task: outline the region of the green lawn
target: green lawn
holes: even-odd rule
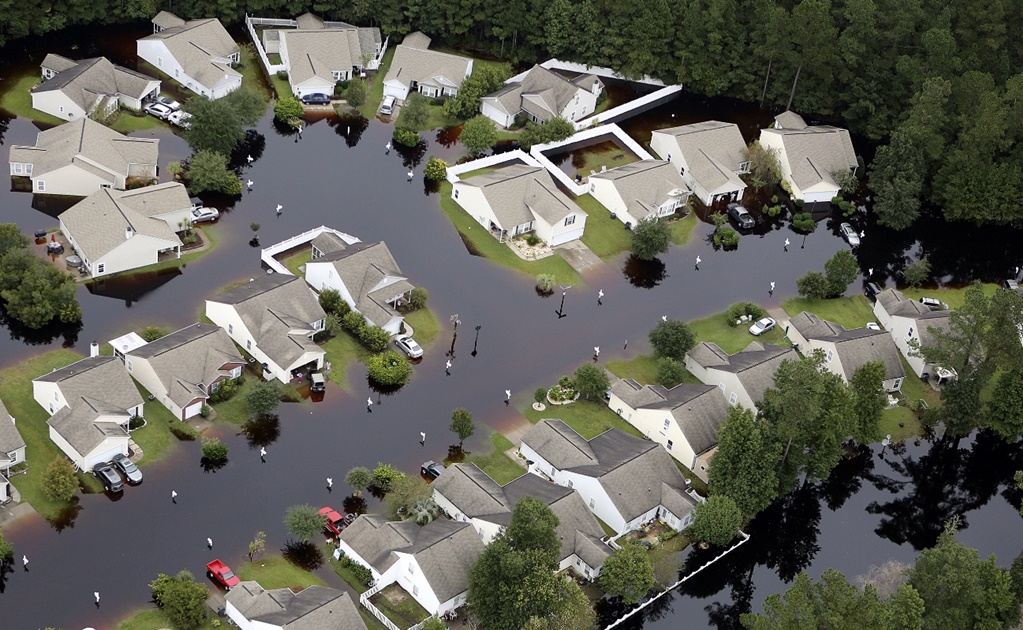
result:
[[[390,46],[383,56],[378,70],[374,76],[373,81],[368,87],[366,102],[362,106],[358,108],[363,117],[371,119],[375,116],[383,98],[383,82],[392,61],[396,46]]]
[[[883,411],[880,426],[882,435],[891,435],[893,441],[898,442],[923,435],[923,425],[917,417],[916,413],[907,407],[900,405]],[[902,428],[898,425],[902,423]]]
[[[407,628],[419,623],[429,617],[429,613],[416,602],[414,598],[397,584],[392,584],[370,598],[370,602],[375,606],[387,617],[400,628]],[[395,603],[389,600],[388,595],[401,600]]]
[[[174,437],[169,428],[171,423],[179,423],[187,427],[187,423],[182,423],[164,406],[158,400],[148,401],[149,392],[144,388],[136,383],[139,392],[145,402],[143,410],[143,415],[146,420],[146,426],[131,432],[131,437],[142,449],[144,454],[140,464],[147,464],[161,459],[169,454],[179,441]]]
[[[250,414],[245,401],[245,395],[261,378],[258,372],[247,368],[243,372],[244,381],[235,393],[229,400],[218,403],[213,406],[216,413],[215,421],[224,422],[236,425],[243,425],[249,420]],[[291,386],[285,385],[283,389],[282,401],[289,401],[298,402],[303,400]]]
[[[311,249],[296,253],[284,260],[284,263],[287,269],[292,272],[292,274],[299,277],[303,277],[304,274],[300,268],[307,263],[311,261],[312,257]]]
[[[631,359],[616,360],[607,363],[607,369],[620,378],[627,379],[633,379],[642,385],[657,384],[658,359],[651,355],[641,355]],[[686,370],[683,383],[699,384],[698,379]]]
[[[489,437],[493,448],[492,452],[486,455],[479,455],[471,456],[467,461],[475,464],[499,484],[503,485],[521,476],[526,473],[526,469],[510,458],[505,452],[514,447],[513,443],[499,433],[495,432]]]
[[[439,324],[437,319],[429,308],[425,308],[410,312],[405,317],[405,321],[414,329],[414,337],[419,344],[424,347],[433,343],[439,332]]]
[[[256,92],[265,102],[269,102],[272,95],[270,89],[265,82],[263,69],[254,45],[249,42],[239,46],[240,52],[240,65],[236,68],[242,75],[242,88]]]
[[[360,595],[367,590],[369,587],[363,584],[360,580],[356,578],[354,573],[348,568],[344,566],[337,560],[330,556],[330,563],[337,574],[339,576],[346,582]]]
[[[908,287],[900,290],[908,299],[917,300],[921,297],[933,297],[948,304],[951,310],[959,308],[963,305],[966,287],[956,288],[926,289]],[[986,283],[982,285],[984,293],[989,296],[993,295],[998,289],[998,285],[991,283]]]
[[[350,391],[347,375],[349,363],[353,361],[360,361],[371,355],[361,343],[343,329],[338,335],[320,345],[326,351],[325,361],[331,362],[331,370],[327,377],[346,391]]]
[[[267,556],[251,562],[244,562],[239,566],[233,567],[240,578],[244,581],[252,580],[257,581],[264,589],[290,588],[294,590],[299,590],[311,586],[326,586],[324,582],[312,573],[289,562],[281,556]]]
[[[900,357],[904,371],[906,376],[903,382],[901,390],[904,396],[910,401],[914,402],[921,399],[925,400],[929,407],[933,408],[940,405],[940,394],[933,389],[929,384],[925,383],[918,377],[914,373],[905,358],[900,352]]]
[[[492,166],[494,167],[486,167],[478,169],[461,174],[458,176],[460,180],[464,180],[471,177],[491,172],[496,170],[500,167]]]
[[[867,323],[875,320],[871,306],[865,297],[860,295],[849,297],[841,297],[832,299],[816,300],[801,298],[793,298],[783,302],[782,306],[791,318],[803,311],[807,311],[822,319],[828,320],[850,329],[863,327]]]
[[[282,78],[275,73],[270,76],[270,78],[273,89],[278,99],[284,96],[293,96],[293,92],[288,79]]]
[[[581,280],[578,274],[559,254],[535,261],[523,260],[510,250],[509,246],[499,242],[482,226],[464,211],[451,196],[452,188],[448,181],[441,182],[439,195],[441,208],[452,222],[459,233],[476,254],[486,257],[492,261],[534,277],[543,273],[553,274],[561,284],[569,283],[578,286]]]
[[[109,126],[116,131],[127,134],[133,132],[149,130],[166,126],[165,122],[143,112],[137,113],[122,109],[117,114],[113,121]]]
[[[575,202],[587,215],[585,230],[581,240],[591,250],[602,259],[612,258],[631,248],[631,233],[625,229],[624,225],[620,220],[611,218],[611,213],[591,195],[587,194],[575,198]]]
[[[522,410],[523,415],[531,422],[535,424],[542,419],[560,419],[577,432],[585,439],[591,439],[611,428],[616,428],[637,437],[644,437],[637,429],[611,411],[603,402],[580,400],[570,404],[558,406],[550,405],[542,412],[535,411],[531,405]]]
[[[8,77],[0,84],[3,88],[0,92],[0,108],[16,116],[21,117],[51,125],[58,125],[66,122],[54,116],[33,109],[30,89],[41,82],[40,74],[33,70],[19,77]]]
[[[594,514],[594,518],[598,521],[598,523],[604,531],[606,535],[611,536],[616,536],[618,533],[605,522],[595,515]]]
[[[690,206],[689,213],[685,217],[670,224],[672,244],[680,245],[684,245],[688,243],[691,237],[694,228],[700,222],[697,216]]]
[[[754,341],[779,345],[788,345],[784,335],[784,331],[780,326],[756,338],[748,332],[749,324],[732,327],[728,324],[724,312],[701,319],[688,323],[698,342],[706,341],[714,343],[730,354],[740,351]]]
[[[169,617],[160,609],[154,607],[137,611],[130,617],[120,622],[117,626],[117,630],[161,630],[174,627]],[[194,630],[212,630],[218,626],[213,626],[213,621],[216,617],[212,615],[205,622]]]

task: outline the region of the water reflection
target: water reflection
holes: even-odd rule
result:
[[[4,307],[0,304],[0,328],[6,328],[9,333],[10,339],[29,345],[50,345],[62,338],[62,347],[72,347],[77,343],[79,334],[82,329],[82,323],[64,324],[55,319],[41,328],[31,328],[10,317]]]
[[[229,168],[236,170],[246,167],[259,160],[262,156],[266,146],[266,140],[265,136],[255,129],[247,129],[242,141],[231,154],[229,162]]]
[[[124,274],[109,278],[102,278],[84,283],[87,290],[94,295],[110,298],[124,302],[126,307],[130,308],[134,303],[139,301],[146,295],[156,290],[165,284],[182,275],[186,264],[179,267],[173,267],[151,272],[140,272]]]
[[[424,142],[419,142],[415,147],[409,147],[396,143],[393,144],[395,150],[402,159],[402,163],[405,168],[414,169],[422,163],[428,147],[428,143]]]
[[[357,113],[328,117],[328,124],[333,127],[336,134],[344,138],[347,147],[352,148],[358,144],[369,125],[369,120]]]
[[[297,566],[310,571],[314,571],[324,564],[325,559],[319,547],[310,542],[290,541],[282,550],[282,556],[291,563]]]
[[[202,456],[200,459],[200,465],[204,473],[216,473],[225,467],[230,460],[226,457],[222,459],[214,460],[209,459],[208,457]]]
[[[345,514],[365,514],[368,507],[366,500],[360,496],[350,495],[343,500],[342,507]]]
[[[247,439],[250,448],[260,448],[268,446],[277,440],[280,435],[280,426],[279,417],[275,414],[269,414],[249,419],[243,426],[242,431]]]
[[[78,496],[72,499],[71,504],[62,509],[54,518],[47,519],[56,532],[61,532],[68,528],[73,528],[75,521],[83,509]]]
[[[638,288],[651,289],[656,287],[668,277],[665,263],[658,258],[650,260],[643,260],[631,253],[626,260],[622,270],[623,274],[630,284]]]

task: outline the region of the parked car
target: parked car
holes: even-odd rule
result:
[[[229,590],[240,583],[240,578],[233,572],[231,568],[219,559],[217,559],[207,564],[207,575],[221,585]]]
[[[168,118],[169,122],[177,126],[187,129],[190,127],[190,120],[193,118],[191,114],[183,111],[173,111]]]
[[[319,393],[325,391],[325,376],[321,373],[312,373],[310,376],[310,391]]]
[[[158,103],[154,103],[145,106],[144,111],[149,114],[154,116],[162,120],[167,120],[174,111],[165,105]]]
[[[104,489],[110,492],[117,493],[123,491],[123,483],[120,477],[109,464],[105,463],[95,464],[93,472],[103,485]]]
[[[139,468],[125,455],[121,454],[117,454],[112,459],[112,465],[123,473],[129,484],[136,485],[142,482],[143,476]]]
[[[392,96],[386,96],[383,100],[379,110],[380,114],[388,116],[392,115],[396,99]]]
[[[755,221],[746,208],[736,203],[729,203],[727,207],[727,212],[736,222],[741,229],[752,229],[755,225]]]
[[[755,336],[758,336],[775,328],[776,322],[773,318],[767,317],[759,320],[750,326],[749,332]]]
[[[445,470],[444,466],[432,460],[430,460],[423,463],[421,467],[421,473],[432,480],[434,480],[440,476]]]
[[[327,506],[320,509],[319,514],[324,520],[324,527],[335,535],[339,535],[349,524],[344,520],[344,516],[331,507]]]
[[[841,223],[840,228],[843,238],[852,246],[856,246],[860,245],[860,237],[857,231],[848,223]]]
[[[423,350],[415,340],[410,336],[402,336],[395,339],[395,343],[408,357],[414,359],[423,357]]]
[[[344,516],[344,521],[346,525],[351,525],[359,517],[359,513],[349,513]]]
[[[300,100],[303,104],[312,105],[329,105],[331,101],[329,95],[318,93],[303,95]]]
[[[873,282],[866,282],[864,285],[864,291],[867,297],[875,302],[877,297],[882,291],[882,288],[877,284]]]
[[[921,297],[919,300],[920,303],[926,306],[933,311],[942,310],[946,310],[949,308],[947,304],[935,298],[929,297]]]
[[[161,96],[156,99],[156,103],[163,105],[170,109],[172,112],[176,112],[180,110],[181,106],[179,102],[170,97],[166,96]]]
[[[879,331],[882,330],[879,324],[875,322],[868,322],[865,327],[869,330]]]
[[[198,207],[198,208],[193,207],[190,213],[190,219],[192,224],[203,222],[216,220],[219,216],[219,211],[215,208]]]

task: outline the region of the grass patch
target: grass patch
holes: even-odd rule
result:
[[[239,46],[240,54],[240,62],[236,70],[242,74],[242,89],[247,89],[254,92],[261,97],[264,102],[268,103],[271,97],[271,91],[265,80],[260,60],[253,44],[248,42]]]
[[[298,277],[303,277],[303,273],[301,267],[312,260],[312,254],[311,249],[307,250],[304,250],[289,257],[284,261],[285,266],[294,275]]]
[[[594,514],[594,517],[604,531],[606,535],[611,536],[616,536],[617,532],[606,523]]]
[[[635,162],[640,159],[628,149],[620,146],[612,140],[608,140],[580,149],[575,149],[575,153],[571,159],[571,165],[574,170],[568,173],[569,177],[588,177],[591,172],[599,173],[603,168],[610,169]]]
[[[181,422],[165,407],[157,400],[149,400],[149,392],[144,388],[136,383],[137,388],[144,401],[143,416],[146,420],[146,426],[142,428],[131,432],[131,438],[143,449],[143,458],[140,463],[148,463],[159,460],[168,454],[177,443],[170,430],[170,423],[186,424]]]
[[[245,379],[234,395],[228,400],[214,405],[217,421],[238,425],[242,425],[248,420],[250,415],[244,397],[253,386],[261,377],[256,373],[247,369],[243,371]]]
[[[669,224],[671,235],[671,242],[677,245],[684,245],[688,243],[692,235],[693,230],[699,221],[695,212],[690,208],[689,213],[683,218]]]
[[[325,360],[331,363],[331,371],[326,377],[350,393],[347,375],[349,364],[354,360],[360,362],[371,355],[361,343],[346,331],[342,330],[338,335],[320,345],[326,351]]]
[[[337,560],[330,556],[330,563],[336,573],[360,595],[370,588],[363,584],[348,567],[344,566]]]
[[[875,319],[871,306],[865,297],[860,295],[849,297],[841,297],[832,299],[814,300],[803,298],[792,298],[783,302],[782,307],[790,317],[797,315],[803,311],[807,311],[819,317],[839,324],[849,329],[859,328]]]
[[[495,432],[491,434],[490,439],[493,451],[486,455],[479,455],[468,458],[468,462],[473,463],[491,477],[498,484],[503,485],[526,474],[526,470],[504,452],[514,447],[513,443],[500,433]]]
[[[165,126],[166,123],[156,118],[141,111],[135,112],[123,109],[117,112],[109,126],[116,131],[127,134],[133,132],[149,130]]]
[[[173,623],[163,610],[154,607],[137,611],[130,617],[120,622],[117,626],[117,630],[160,630],[173,627]],[[210,615],[204,623],[196,628],[196,630],[213,630],[216,626],[212,625],[214,617]]]
[[[785,338],[784,331],[780,326],[757,337],[749,333],[748,328],[749,324],[730,327],[726,320],[725,313],[719,313],[708,317],[690,322],[689,326],[698,341],[712,342],[716,344],[728,353],[734,353],[740,351],[754,341],[771,344],[782,345],[790,344]]]
[[[673,460],[675,464],[685,478],[690,480],[691,487],[704,497],[709,496],[709,486],[701,479],[689,468],[674,458]]]
[[[429,308],[424,308],[411,312],[405,316],[405,321],[413,328],[416,341],[422,346],[426,346],[432,344],[438,335],[439,331],[439,324],[437,319]]]
[[[939,392],[935,391],[932,387],[917,377],[908,363],[900,351],[900,358],[906,376],[903,382],[901,390],[904,396],[910,401],[914,402],[921,399],[925,400],[928,405],[933,408],[941,405]]]
[[[587,194],[575,198],[575,202],[587,215],[586,227],[581,239],[586,246],[603,259],[612,258],[623,252],[631,249],[631,233],[625,229],[624,224],[617,219],[611,219],[611,213],[604,206],[591,195]]]
[[[907,407],[901,406],[885,409],[882,413],[882,417],[879,425],[882,435],[891,435],[893,441],[898,442],[921,436],[923,432],[923,426],[916,413]],[[899,426],[900,422],[903,426]]]
[[[527,261],[520,258],[510,250],[509,246],[499,242],[457,204],[451,196],[452,188],[450,182],[442,181],[440,187],[440,207],[452,222],[472,253],[485,257],[494,262],[534,277],[542,273],[553,274],[561,284],[569,283],[578,286],[581,281],[580,275],[561,256],[557,255],[534,261]]]
[[[428,100],[427,110],[429,114],[427,119],[426,128],[420,131],[429,131],[435,129],[452,127],[463,123],[463,119],[449,117],[445,112],[443,105],[434,105],[432,100]]]
[[[920,297],[932,297],[948,304],[950,309],[957,309],[963,306],[965,299],[966,287],[953,288],[928,289],[908,287],[900,290],[906,297],[913,300],[919,300]],[[998,285],[991,283],[986,283],[981,285],[985,295],[990,297],[999,289]]]
[[[396,47],[391,45],[384,54],[379,67],[374,76],[372,81],[368,87],[366,102],[362,106],[358,108],[359,112],[366,118],[371,119],[375,116],[383,99],[383,81],[388,71],[392,61]]]
[[[664,561],[672,560],[675,555],[683,550],[690,542],[685,535],[680,533],[672,538],[661,542],[648,551],[648,556],[653,564],[657,564]]]
[[[577,432],[585,439],[589,440],[611,428],[616,428],[636,437],[643,437],[641,432],[611,411],[603,402],[580,400],[570,404],[558,406],[549,406],[542,412],[535,411],[530,405],[523,410],[523,415],[534,425],[542,419],[560,419]]]
[[[294,590],[300,590],[310,586],[326,586],[324,582],[312,573],[289,562],[281,556],[270,556],[251,562],[246,562],[238,567],[234,567],[237,574],[243,581],[253,580],[258,582],[264,589],[290,588]]]
[[[281,78],[275,73],[270,76],[271,85],[276,95],[279,100],[282,96],[293,96],[293,92],[288,79]]]
[[[417,624],[430,616],[428,612],[407,592],[397,584],[392,584],[370,598],[370,602],[380,610],[383,614],[400,628],[407,628]],[[392,602],[389,596],[396,600]]]
[[[209,224],[199,228],[193,226],[193,229],[200,233],[206,245],[204,249],[183,254],[180,258],[173,258],[147,266],[104,276],[102,280],[118,277],[124,277],[143,272],[147,273],[161,271],[166,269],[182,267],[214,250],[218,242],[217,232],[221,229],[218,224]]]
[[[3,82],[4,91],[0,95],[0,108],[13,115],[51,125],[63,124],[63,120],[32,108],[31,88],[41,82],[40,77],[34,69],[19,77],[10,77]]]
[[[462,180],[478,175],[480,175],[494,171],[498,170],[499,167],[495,166],[490,167],[485,167],[467,172],[459,175],[459,179]]]
[[[272,65],[282,65],[282,59],[278,53],[267,53],[268,62]]]
[[[71,504],[51,501],[42,491],[42,479],[50,462],[56,458],[66,456],[49,438],[47,421],[50,415],[34,401],[32,394],[32,379],[80,360],[82,355],[67,349],[56,349],[34,357],[0,371],[0,396],[10,414],[17,419],[17,426],[26,444],[26,459],[29,465],[27,474],[13,476],[11,480],[26,501],[45,518],[52,519]]]
[[[651,355],[642,355],[631,359],[626,359],[610,361],[606,366],[609,371],[620,378],[625,379],[632,379],[641,384],[656,384],[658,366],[657,359]]]

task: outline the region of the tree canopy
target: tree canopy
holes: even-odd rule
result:
[[[301,542],[307,542],[323,530],[324,522],[323,517],[320,516],[316,508],[308,504],[301,504],[288,507],[283,520],[290,536]]]
[[[693,522],[687,531],[692,538],[721,547],[728,545],[736,537],[743,520],[743,514],[736,502],[726,495],[717,494],[709,497],[706,502],[702,503],[695,508]]]
[[[708,474],[709,484],[712,495],[720,495],[730,497],[739,508],[745,519],[750,519],[768,506],[778,494],[778,484],[775,469],[780,453],[777,445],[769,437],[766,425],[757,422],[753,411],[740,406],[729,407],[727,418],[718,433],[718,448]]]
[[[463,125],[462,131],[458,140],[473,154],[481,153],[493,147],[498,138],[496,126],[493,120],[481,114],[469,119]]]
[[[598,580],[598,584],[609,596],[621,598],[624,604],[633,604],[646,595],[649,590],[655,585],[654,570],[646,548],[635,544],[625,544],[616,550],[605,562]]]
[[[685,322],[679,320],[667,319],[660,322],[650,331],[648,337],[655,354],[659,357],[668,357],[680,361],[684,361],[685,354],[695,346],[695,336]]]
[[[631,251],[642,260],[652,260],[660,254],[666,253],[670,246],[670,229],[666,223],[654,219],[640,220],[633,228],[631,234]]]
[[[475,430],[472,413],[464,408],[456,408],[451,415],[451,423],[448,429],[457,435],[461,443],[473,434]]]
[[[157,604],[167,615],[173,623],[175,628],[182,630],[189,630],[200,627],[206,619],[208,609],[205,604],[209,594],[206,586],[195,581],[191,573],[186,570],[182,570],[172,577],[162,573],[150,584],[153,594],[153,599]]]

